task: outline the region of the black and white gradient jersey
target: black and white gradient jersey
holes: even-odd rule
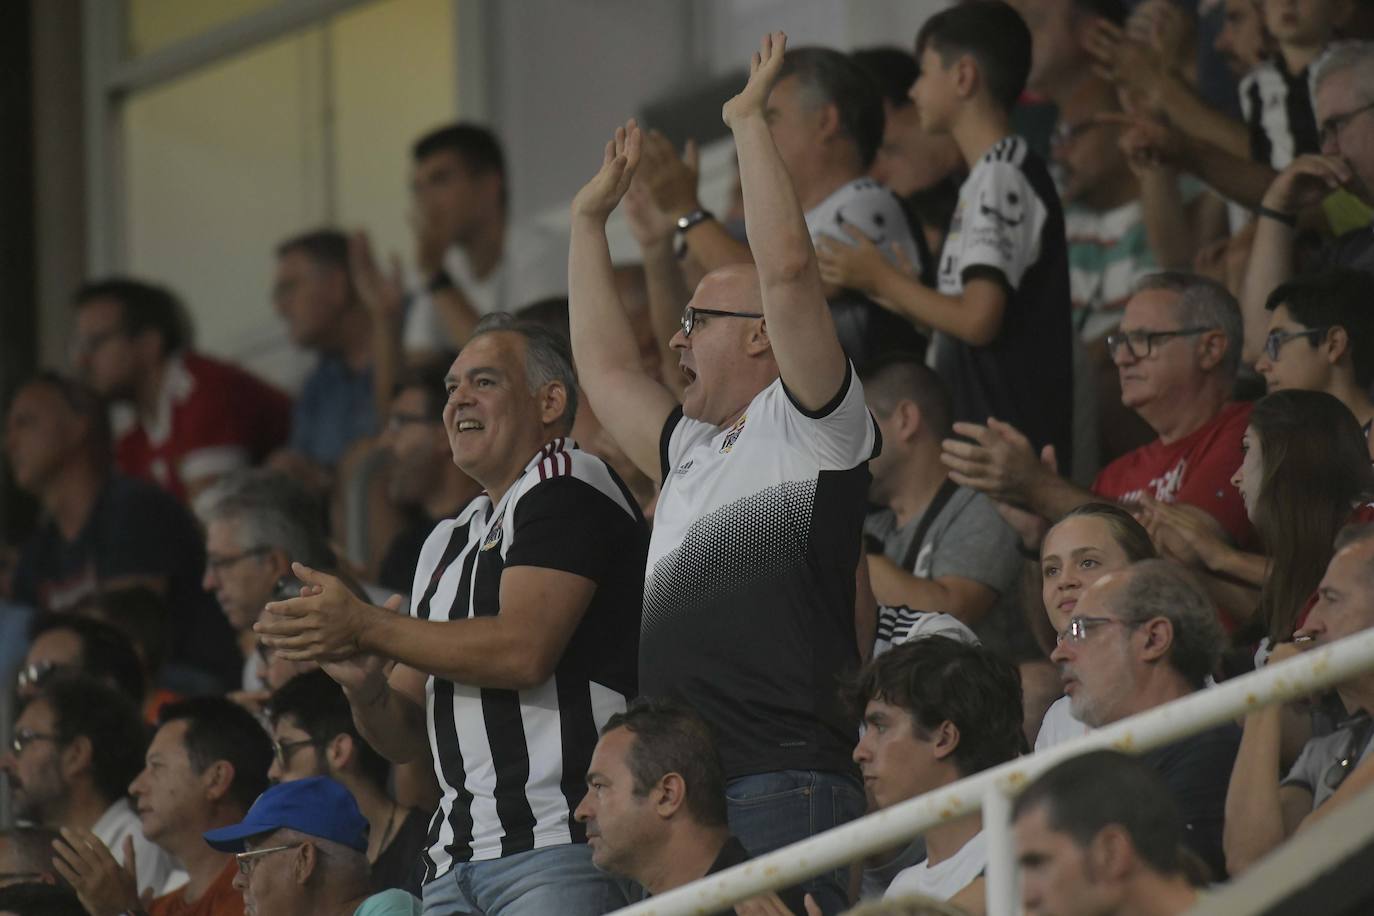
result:
[[[661,437],[662,485],[651,539],[640,650],[641,687],[646,695],[674,695],[686,701],[716,728],[727,777],[791,769],[849,771],[856,728],[837,697],[840,678],[859,663],[854,621],[855,579],[869,476],[866,463],[881,447],[876,427],[865,405],[862,387],[851,367],[833,401],[815,412],[798,407],[780,379],[758,394],[734,424],[724,428],[683,417],[680,407],[667,419]]]
[[[637,693],[636,664],[647,530],[639,509],[622,481],[603,461],[577,448],[571,440],[557,438],[542,448],[497,506],[482,493],[453,518],[439,523],[422,548],[413,587],[411,616],[436,622],[499,615],[501,577],[507,567],[530,566],[561,570],[595,581],[597,588],[551,679],[530,690],[487,688],[429,677],[426,690],[427,727],[441,794],[423,861],[425,882],[447,872],[454,862],[492,859],[539,848],[585,841],[585,831],[571,816],[585,792],[585,775],[601,727]]]

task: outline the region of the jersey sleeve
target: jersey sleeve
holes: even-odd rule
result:
[[[1041,234],[1048,218],[1048,211],[1023,172],[1013,164],[1006,162],[984,162],[979,165],[977,183],[969,189],[962,222],[959,267],[962,276],[974,269],[998,272],[1010,288],[1016,289],[1029,268],[1039,258]]]
[[[505,567],[530,566],[559,570],[599,582],[620,562],[624,539],[617,534],[635,522],[626,512],[593,486],[569,475],[540,482],[522,495],[514,509],[512,541],[505,559]]]
[[[862,385],[851,364],[847,363],[843,382],[832,401],[815,411],[807,410],[797,402],[782,379],[777,384],[785,398],[773,397],[771,407],[781,414],[780,421],[785,429],[785,441],[792,442],[811,454],[822,470],[848,470],[877,456],[881,450],[881,437],[865,403]]]

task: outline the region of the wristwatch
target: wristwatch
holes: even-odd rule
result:
[[[685,235],[691,228],[707,220],[714,219],[714,215],[709,211],[702,208],[698,208],[677,219],[676,225],[676,237],[677,241],[675,249],[676,257],[680,260],[686,256],[687,250]]]
[[[700,208],[698,208],[683,216],[678,219],[676,225],[676,231],[679,236],[683,235],[694,226],[708,219],[714,219],[714,215],[710,211]]]

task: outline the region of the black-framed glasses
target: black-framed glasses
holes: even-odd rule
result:
[[[21,754],[27,746],[37,741],[46,741],[61,742],[61,735],[46,733],[41,733],[29,728],[20,728],[15,731],[11,743],[14,754]]]
[[[261,545],[247,549],[236,554],[223,556],[207,556],[206,563],[207,569],[218,576],[227,569],[250,557],[261,556],[270,552],[273,548]]]
[[[315,740],[307,738],[298,741],[284,742],[273,740],[272,747],[275,759],[280,767],[285,768],[290,757],[298,749],[305,746],[318,744]]]
[[[1374,109],[1374,101],[1339,115],[1334,115],[1323,122],[1319,127],[1319,140],[1323,148],[1332,142],[1338,142],[1339,135],[1346,125],[1360,115]]]
[[[1191,327],[1174,330],[1158,331],[1139,330],[1109,334],[1105,339],[1109,358],[1114,358],[1117,352],[1123,345],[1127,347],[1133,357],[1137,359],[1144,359],[1150,356],[1156,344],[1175,338],[1193,336],[1215,330],[1211,327]]]
[[[274,853],[299,848],[304,843],[296,843],[258,849],[235,854],[235,860],[241,875],[246,877],[250,875],[257,861],[261,858]]]
[[[756,319],[765,317],[762,313],[744,312],[734,312],[688,306],[684,309],[681,320],[681,324],[684,336],[690,338],[696,325],[698,316],[709,316],[732,317]]]
[[[1291,331],[1271,330],[1266,336],[1263,349],[1264,354],[1271,362],[1278,359],[1280,349],[1289,341],[1300,338],[1310,338],[1315,345],[1318,338],[1323,335],[1329,330],[1329,326],[1322,326],[1299,331]]]
[[[1110,617],[1090,616],[1076,616],[1071,618],[1065,630],[1056,634],[1056,645],[1062,645],[1066,643],[1077,644],[1084,642],[1093,630],[1105,625],[1116,624],[1132,629],[1139,625]]]

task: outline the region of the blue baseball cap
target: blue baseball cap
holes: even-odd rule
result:
[[[244,852],[244,840],[280,829],[288,829],[344,845],[361,852],[367,852],[369,826],[348,789],[338,782],[326,776],[318,776],[275,785],[259,796],[240,823],[204,833],[205,842],[219,851],[231,853]]]

